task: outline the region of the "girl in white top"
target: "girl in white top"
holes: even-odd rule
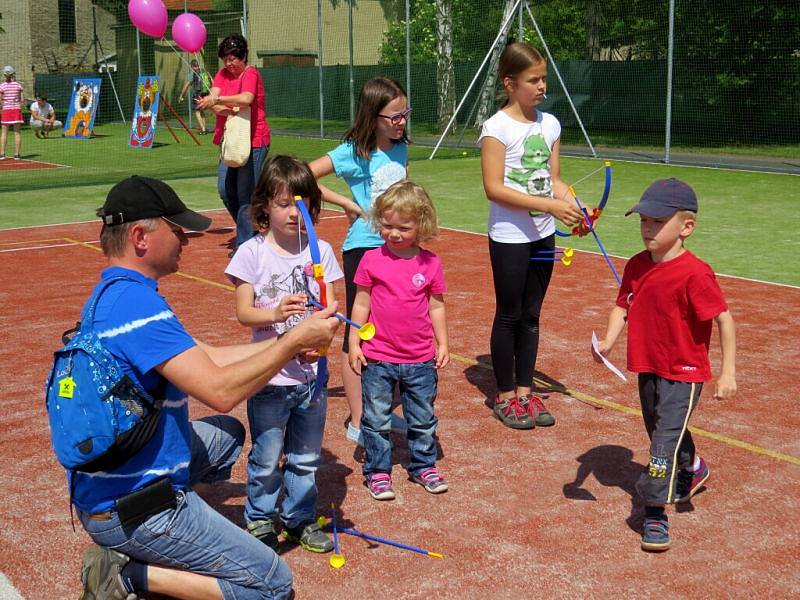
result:
[[[547,86],[547,64],[538,51],[523,43],[512,43],[501,53],[498,74],[508,98],[498,112],[484,123],[480,138],[483,184],[490,205],[489,228],[489,245],[496,299],[496,311],[490,342],[492,359],[497,385],[494,413],[505,425],[519,430],[552,425],[556,422],[539,397],[531,393],[533,374],[538,350],[540,310],[552,275],[553,262],[529,260],[542,252],[555,249],[555,217],[569,227],[579,224],[582,217],[574,198],[560,177],[560,124],[554,116],[535,109],[544,100]]]

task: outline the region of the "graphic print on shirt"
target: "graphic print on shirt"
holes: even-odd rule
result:
[[[394,161],[391,161],[377,168],[371,177],[371,194],[370,201],[372,205],[376,198],[384,192],[393,184],[406,179],[406,170],[404,166]]]
[[[507,175],[508,179],[522,186],[529,195],[540,196],[550,196],[552,191],[552,183],[547,165],[550,157],[550,150],[543,135],[539,132],[527,137],[523,144],[523,154],[520,160],[522,168],[512,168]]]
[[[319,297],[319,285],[313,279],[313,267],[310,261],[302,265],[296,265],[289,274],[281,273],[272,273],[269,282],[259,285],[255,292],[254,306],[258,308],[273,309],[279,305],[282,298],[288,295],[301,294],[312,294],[315,298]],[[307,311],[301,315],[292,315],[285,321],[262,326],[256,329],[263,332],[274,331],[279,335],[286,332],[306,318],[311,311]]]
[[[420,288],[425,284],[426,280],[425,275],[421,273],[417,273],[412,276],[412,283],[415,288]]]

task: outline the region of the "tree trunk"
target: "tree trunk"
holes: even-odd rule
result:
[[[452,0],[436,0],[437,60],[438,119],[439,131],[443,131],[454,114],[456,104],[455,91],[455,79],[453,57]]]
[[[500,56],[506,45],[509,29],[512,25],[513,19],[503,32],[498,42],[493,51],[487,67],[487,74],[480,94],[479,105],[475,122],[475,126],[480,128],[485,120],[486,120],[496,111],[496,96],[497,70]],[[505,0],[505,4],[502,21],[499,25],[506,22],[516,3],[516,0]]]
[[[585,12],[586,28],[586,56],[588,60],[594,61],[601,60],[600,34],[603,18],[600,3],[596,0],[592,0],[587,3]]]

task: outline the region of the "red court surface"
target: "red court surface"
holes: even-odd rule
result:
[[[716,402],[708,385],[692,420],[696,444],[712,470],[705,490],[670,515],[673,548],[661,555],[643,553],[638,546],[643,512],[632,486],[648,459],[648,444],[638,409],[635,379],[626,384],[590,359],[591,330],[603,331],[617,286],[600,255],[577,253],[571,268],[558,265],[544,309],[538,370],[553,390],[546,401],[557,419],[556,427],[514,432],[495,420],[483,402],[495,392],[487,354],[494,303],[485,236],[445,230],[431,248],[442,257],[450,292],[446,296],[453,362],[440,373],[439,415],[440,465],[450,482],[450,492],[436,497],[407,480],[402,465],[408,458],[403,439],[395,436],[394,473],[397,501],[374,502],[361,483],[362,452],[344,438],[347,413],[337,366],[340,354],[333,352],[329,413],[319,479],[321,513],[329,517],[331,502],[338,506],[341,525],[445,554],[441,560],[346,536],[340,538],[346,566],[334,572],[327,557],[284,544],[283,556],[293,570],[298,599],[429,598],[455,599],[703,597],[800,598],[797,515],[800,508],[800,443],[795,370],[800,360],[800,289],[719,277],[737,324],[739,393],[735,401]],[[72,532],[63,471],[52,456],[42,391],[52,351],[58,347],[61,333],[73,324],[104,262],[94,243],[100,228],[95,224],[0,231],[2,290],[2,400],[0,452],[3,473],[0,569],[27,600],[74,598],[80,593],[79,575],[82,552],[91,543],[83,531]],[[160,288],[191,333],[212,344],[247,341],[250,333],[235,320],[233,295],[223,275],[230,232],[218,230],[194,237],[182,256],[181,273],[164,279]],[[231,482],[216,488],[208,500],[229,518],[242,526],[246,460],[239,459]],[[344,218],[329,218],[319,223],[320,236],[338,246],[345,230]],[[624,367],[624,339],[611,359]],[[718,370],[719,352],[715,333],[711,363]],[[231,225],[222,211],[214,213],[218,227]],[[244,404],[232,413],[246,423]],[[196,404],[194,416],[208,412]]]
[[[16,160],[7,156],[6,159],[0,161],[0,171],[30,170],[43,169],[61,168],[66,165],[44,162],[40,162],[35,160],[23,158]]]

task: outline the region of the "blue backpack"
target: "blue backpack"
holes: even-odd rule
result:
[[[115,282],[130,279],[126,277],[114,277],[102,283],[92,296],[83,320],[61,337],[65,347],[54,353],[54,362],[46,386],[46,407],[48,412],[53,448],[60,463],[69,470],[88,472],[105,471],[117,468],[142,448],[151,438],[156,428],[163,400],[154,398],[125,374],[112,354],[105,349],[94,330],[94,315],[98,300],[104,291]],[[158,395],[163,397],[163,389]]]

